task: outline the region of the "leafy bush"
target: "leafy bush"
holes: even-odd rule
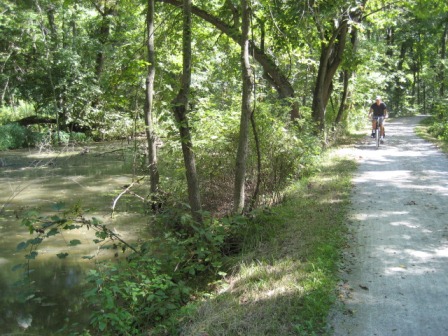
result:
[[[90,140],[88,136],[84,133],[78,132],[73,132],[71,133],[70,134],[70,141],[73,141],[77,143],[84,143],[89,141]]]
[[[0,126],[0,150],[4,150],[11,149],[21,148],[32,144],[33,138],[33,133],[26,128],[17,124],[13,123],[14,124],[9,124]]]
[[[448,141],[448,101],[446,100],[444,101],[440,101],[434,104],[433,111],[434,116],[432,125],[428,129],[429,133],[441,140]]]
[[[62,205],[58,205],[54,208],[59,211],[57,215],[43,216],[34,210],[26,215],[22,223],[34,237],[18,244],[17,251],[29,251],[25,257],[28,262],[39,257],[38,249],[41,243],[62,232],[86,227],[95,233],[92,240],[103,245],[109,241],[124,251],[131,249],[134,252],[121,262],[105,262],[98,265],[97,269],[90,271],[88,278],[88,288],[85,292],[85,298],[92,311],[89,330],[84,330],[83,335],[142,335],[150,330],[158,335],[172,335],[176,333],[177,319],[183,306],[190,301],[193,287],[202,286],[210,277],[214,282],[220,273],[225,255],[234,252],[229,249],[242,234],[247,223],[243,217],[229,217],[217,220],[204,213],[204,224],[195,223],[184,207],[174,207],[164,213],[154,225],[154,239],[133,247],[120,239],[96,218],[88,219],[83,216],[78,205],[67,211],[61,213]],[[82,243],[78,240],[71,240],[68,246],[75,246]],[[68,253],[61,252],[56,256],[62,260],[67,257]],[[87,260],[93,257],[85,256]]]
[[[92,313],[91,326],[101,335],[142,335],[149,326],[153,326],[166,319],[189,299],[191,289],[181,281],[176,282],[170,275],[163,273],[160,260],[147,257],[141,257],[134,260],[116,265],[106,264],[102,265],[99,270],[91,270],[87,280],[94,286],[91,290],[87,291],[85,296],[90,304],[98,309]]]
[[[70,133],[68,133],[64,131],[60,131],[58,132],[52,132],[51,135],[52,144],[55,145],[64,145],[69,143],[70,139]]]
[[[63,145],[69,143],[69,141],[75,141],[79,143],[87,142],[90,139],[83,133],[69,133],[62,131],[58,132],[53,132],[49,135],[40,132],[36,132],[29,128],[24,127],[14,123],[0,126],[0,150],[15,149],[27,147],[34,147],[45,141],[46,136],[49,137],[48,141],[55,145],[61,144]]]

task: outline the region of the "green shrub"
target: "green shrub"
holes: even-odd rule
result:
[[[84,133],[78,132],[73,132],[71,133],[70,134],[70,141],[73,141],[79,143],[84,143],[89,141],[90,140],[88,136]]]
[[[52,132],[51,135],[52,144],[55,145],[64,145],[69,143],[70,139],[70,133],[64,131],[61,131],[57,132]]]
[[[428,128],[428,132],[434,136],[441,140],[448,141],[448,101],[440,101],[436,103],[435,102],[432,113],[433,111],[434,116],[432,125]]]
[[[87,280],[94,286],[85,295],[89,303],[97,309],[92,313],[91,325],[95,331],[102,335],[143,335],[148,327],[156,325],[167,318],[181,307],[189,298],[191,289],[181,281],[174,281],[170,275],[163,273],[160,261],[147,257],[143,257],[117,265],[105,264],[101,266],[100,270],[91,270]]]
[[[29,145],[32,139],[32,132],[28,131],[25,127],[12,123],[14,124],[9,124],[0,126],[0,150],[4,150],[11,149],[21,148]]]

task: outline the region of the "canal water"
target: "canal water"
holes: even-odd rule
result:
[[[128,243],[147,236],[148,218],[144,213],[144,205],[138,198],[128,195],[122,196],[117,202],[112,216],[113,202],[118,196],[133,180],[135,163],[133,156],[126,154],[124,144],[117,143],[76,148],[68,147],[54,151],[22,150],[0,152],[0,335],[52,335],[65,326],[72,323],[88,324],[89,309],[84,305],[82,295],[86,272],[101,260],[116,259],[115,252],[101,249],[93,242],[95,238],[93,230],[81,229],[68,231],[45,240],[39,247],[37,257],[28,263],[25,257],[30,251],[16,249],[19,244],[33,237],[21,222],[30,211],[36,211],[43,215],[58,215],[76,205],[82,207],[85,218],[96,217]],[[145,197],[148,189],[143,183],[132,191]],[[67,257],[61,259],[56,256],[62,253],[68,253]],[[120,253],[117,258],[125,258]],[[75,240],[77,244],[69,244]]]

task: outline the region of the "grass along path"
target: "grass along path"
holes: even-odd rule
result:
[[[253,219],[242,253],[231,262],[233,271],[223,282],[215,293],[196,307],[194,315],[185,320],[181,335],[209,336],[230,335],[258,336],[265,335],[321,335],[325,333],[327,314],[334,300],[336,284],[338,280],[336,273],[341,248],[344,244],[346,226],[345,224],[351,188],[351,177],[356,168],[356,163],[349,159],[338,157],[332,152],[328,152],[322,159],[318,173],[293,185],[287,193],[285,201],[280,205],[260,213]]]

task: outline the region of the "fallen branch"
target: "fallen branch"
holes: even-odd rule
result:
[[[121,151],[125,150],[123,149],[125,148],[122,148],[118,149],[109,151],[96,154],[93,156],[100,156],[113,153]]]
[[[115,208],[118,201],[124,194],[129,193],[130,193],[131,188],[135,185],[141,183],[139,182],[143,180],[147,177],[145,176],[142,177],[133,182],[128,186],[116,197],[114,201],[111,210],[112,208],[111,218],[113,218]],[[138,196],[138,197],[144,200],[145,199],[140,196]],[[135,193],[132,193],[136,196],[137,196]]]

